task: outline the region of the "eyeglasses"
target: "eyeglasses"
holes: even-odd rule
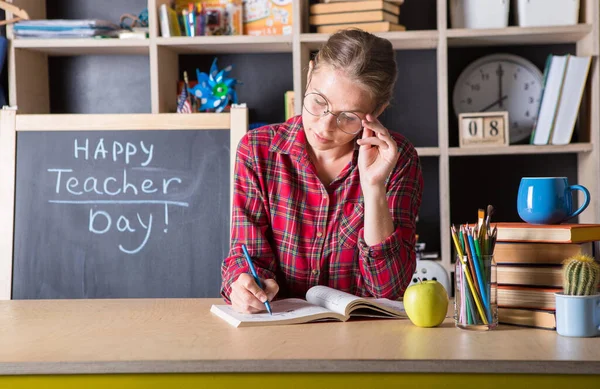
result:
[[[357,115],[351,112],[341,112],[338,114],[333,113],[330,109],[327,99],[322,95],[315,92],[305,94],[303,102],[303,106],[309,114],[319,117],[323,117],[328,114],[335,116],[338,128],[345,133],[350,135],[354,135],[362,130],[362,119]]]

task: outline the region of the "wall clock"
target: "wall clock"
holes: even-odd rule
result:
[[[453,107],[457,118],[460,113],[477,112],[508,111],[510,143],[517,143],[529,138],[535,123],[541,98],[543,83],[543,74],[535,65],[525,58],[516,55],[500,53],[481,57],[470,64],[461,72],[453,90]]]

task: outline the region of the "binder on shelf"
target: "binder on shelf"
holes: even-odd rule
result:
[[[566,71],[569,55],[562,56],[550,55],[547,62],[544,87],[539,111],[535,125],[531,143],[535,145],[544,145],[548,144],[555,121],[558,104],[563,86],[563,82]]]
[[[581,102],[586,83],[591,61],[591,57],[587,56],[570,56],[568,62],[565,76],[558,106],[550,143],[554,145],[565,145],[570,143],[578,115]]]

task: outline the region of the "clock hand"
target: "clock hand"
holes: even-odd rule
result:
[[[501,64],[499,64],[496,73],[498,77],[498,92],[499,104],[500,108],[503,108],[503,101],[502,94],[503,96],[502,89],[502,79],[504,72]]]
[[[503,97],[482,109],[481,108],[480,112],[484,112],[491,108],[497,104],[501,103],[504,100],[509,96],[505,95]]]

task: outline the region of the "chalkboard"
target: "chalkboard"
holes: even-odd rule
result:
[[[227,129],[177,130],[119,130],[21,131],[16,134],[15,202],[14,213],[14,254],[12,278],[12,299],[219,297],[220,265],[228,251],[230,228],[231,133]]]

